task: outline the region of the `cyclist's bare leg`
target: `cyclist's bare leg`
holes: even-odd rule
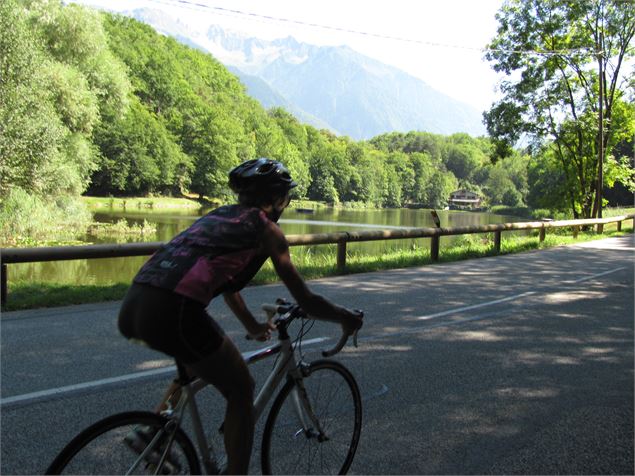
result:
[[[222,394],[227,401],[227,405],[224,426],[224,438],[227,455],[228,474],[247,474],[252,447],[255,422],[255,416],[253,404],[254,388],[254,382],[240,353],[231,340],[226,335],[221,346],[215,353],[201,361],[186,366],[191,373],[214,385]]]

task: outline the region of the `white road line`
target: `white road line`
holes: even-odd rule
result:
[[[474,305],[451,309],[446,311],[414,318],[414,320],[428,320],[469,310],[476,309],[493,305],[518,299],[524,297],[536,294],[536,291],[531,291],[499,299]]]
[[[539,293],[536,291],[530,291],[527,292],[507,297],[474,305],[451,309],[437,313],[414,318],[414,320],[428,320],[465,311],[470,310],[477,309],[494,305],[501,303],[511,301]],[[588,276],[575,280],[567,281],[563,281],[563,284],[576,284],[627,269],[626,267],[620,267],[614,269]]]
[[[158,369],[151,370],[109,378],[61,387],[0,399],[0,406],[13,403],[17,403],[23,401],[37,399],[95,387],[105,385],[127,381],[151,376],[160,375],[166,373],[175,372],[176,366],[171,366]]]
[[[624,267],[620,267],[615,269],[600,273],[585,277],[572,281],[565,281],[565,284],[575,284],[586,281],[617,272],[628,268]]]
[[[429,325],[408,328],[393,332],[389,332],[381,334],[377,334],[367,337],[360,337],[358,340],[362,342],[381,340],[386,338],[390,338],[404,336],[411,334],[415,334],[439,328],[458,326],[468,323],[491,318],[495,316],[505,315],[509,317],[513,316],[506,310],[497,311],[474,315],[470,317],[454,321],[448,322],[447,321]]]
[[[171,366],[128,374],[116,377],[102,379],[61,387],[44,390],[0,399],[0,406],[12,404],[54,396],[57,396],[68,393],[82,390],[96,388],[101,386],[113,384],[166,374],[174,373],[176,370],[176,366]],[[323,342],[330,339],[327,337],[319,337],[303,341],[302,346],[309,347]],[[242,357],[246,358],[259,351],[244,352]]]
[[[175,366],[161,368],[93,381],[62,387],[56,388],[0,399],[0,406],[53,396],[90,388],[148,377],[175,372]],[[429,320],[465,311],[477,309],[515,300],[537,294],[539,291],[530,291],[495,300],[474,305],[461,307],[413,318],[415,320]],[[576,284],[627,269],[624,266],[571,281],[564,281],[563,284]],[[324,337],[320,337],[303,342],[303,346],[311,346],[329,339]],[[448,325],[459,324],[492,316],[487,314],[482,316],[476,316],[472,319],[467,319],[454,323],[441,324]],[[423,329],[400,330],[400,332],[382,335],[383,338],[408,332],[419,332]],[[369,337],[361,340],[368,340],[373,338]]]

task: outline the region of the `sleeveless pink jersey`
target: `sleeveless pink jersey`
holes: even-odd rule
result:
[[[207,305],[214,297],[224,292],[234,292],[243,288],[254,276],[268,257],[260,248],[264,228],[270,221],[261,209],[236,205],[221,207],[202,217],[160,249],[147,261],[134,278],[134,282],[146,284],[169,290]]]

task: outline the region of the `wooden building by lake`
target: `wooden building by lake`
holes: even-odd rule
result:
[[[473,192],[463,189],[451,192],[448,202],[450,209],[471,209],[480,208],[481,204],[481,197],[477,194]]]

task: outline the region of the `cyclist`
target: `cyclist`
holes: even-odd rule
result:
[[[299,305],[312,317],[339,323],[348,335],[362,326],[362,320],[356,313],[334,304],[325,298],[310,291],[290,259],[289,246],[277,222],[290,200],[289,193],[296,185],[286,168],[278,161],[260,158],[242,163],[229,173],[229,186],[238,195],[238,204],[220,207],[204,216],[157,251],[140,269],[123,301],[119,316],[119,330],[125,337],[141,341],[154,349],[168,354],[185,366],[188,372],[203,379],[216,387],[227,401],[224,428],[224,438],[227,455],[227,473],[232,474],[246,474],[249,466],[255,422],[253,403],[254,397],[254,382],[238,349],[206,311],[206,307],[213,298],[222,294],[226,303],[246,329],[251,338],[263,341],[269,339],[274,326],[271,322],[258,322],[246,305],[239,292],[253,277],[267,258],[271,259],[277,273]],[[140,428],[133,437],[149,439]],[[172,393],[173,385],[165,395]]]

